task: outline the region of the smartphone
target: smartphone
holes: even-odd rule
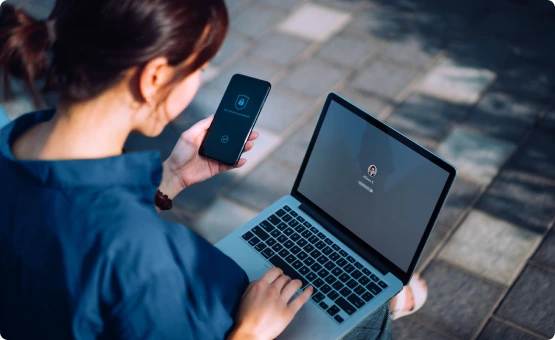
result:
[[[228,165],[236,165],[240,158],[244,148],[266,100],[271,88],[271,84],[266,81],[239,74],[235,74],[231,79],[217,110],[213,121],[199,150],[200,155]]]

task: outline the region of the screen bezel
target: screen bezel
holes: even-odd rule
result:
[[[353,249],[366,259],[370,258],[375,259],[386,267],[398,278],[406,285],[409,281],[412,275],[429,236],[431,232],[456,176],[456,171],[455,167],[445,161],[403,135],[399,132],[380,121],[340,96],[334,93],[330,93],[327,98],[296,179],[292,190],[291,195],[304,204],[323,217],[326,221],[330,222],[327,227],[335,229],[330,231],[336,235],[341,234],[353,242]],[[333,101],[347,109],[350,113],[358,116],[425,158],[446,171],[449,175],[416,251],[406,272],[400,268],[336,220],[298,191],[299,186],[303,176],[321,128],[326,117],[329,107],[332,101]],[[362,251],[367,254],[361,254]]]

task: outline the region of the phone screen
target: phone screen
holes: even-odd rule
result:
[[[199,154],[208,158],[213,159],[228,165],[235,165],[239,160],[246,142],[254,126],[271,88],[271,84],[266,81],[238,74],[234,74],[226,90],[217,110],[213,121],[199,150]]]

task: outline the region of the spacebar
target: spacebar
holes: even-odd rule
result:
[[[284,274],[290,277],[291,277],[292,280],[296,279],[301,280],[303,288],[307,283],[307,282],[300,274],[281,258],[275,255],[273,257],[268,260],[276,267],[283,270]]]

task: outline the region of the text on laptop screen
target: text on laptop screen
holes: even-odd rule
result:
[[[365,242],[403,270],[407,271],[449,176],[448,172],[427,159],[334,101],[331,101],[328,111],[299,184],[298,191]]]

